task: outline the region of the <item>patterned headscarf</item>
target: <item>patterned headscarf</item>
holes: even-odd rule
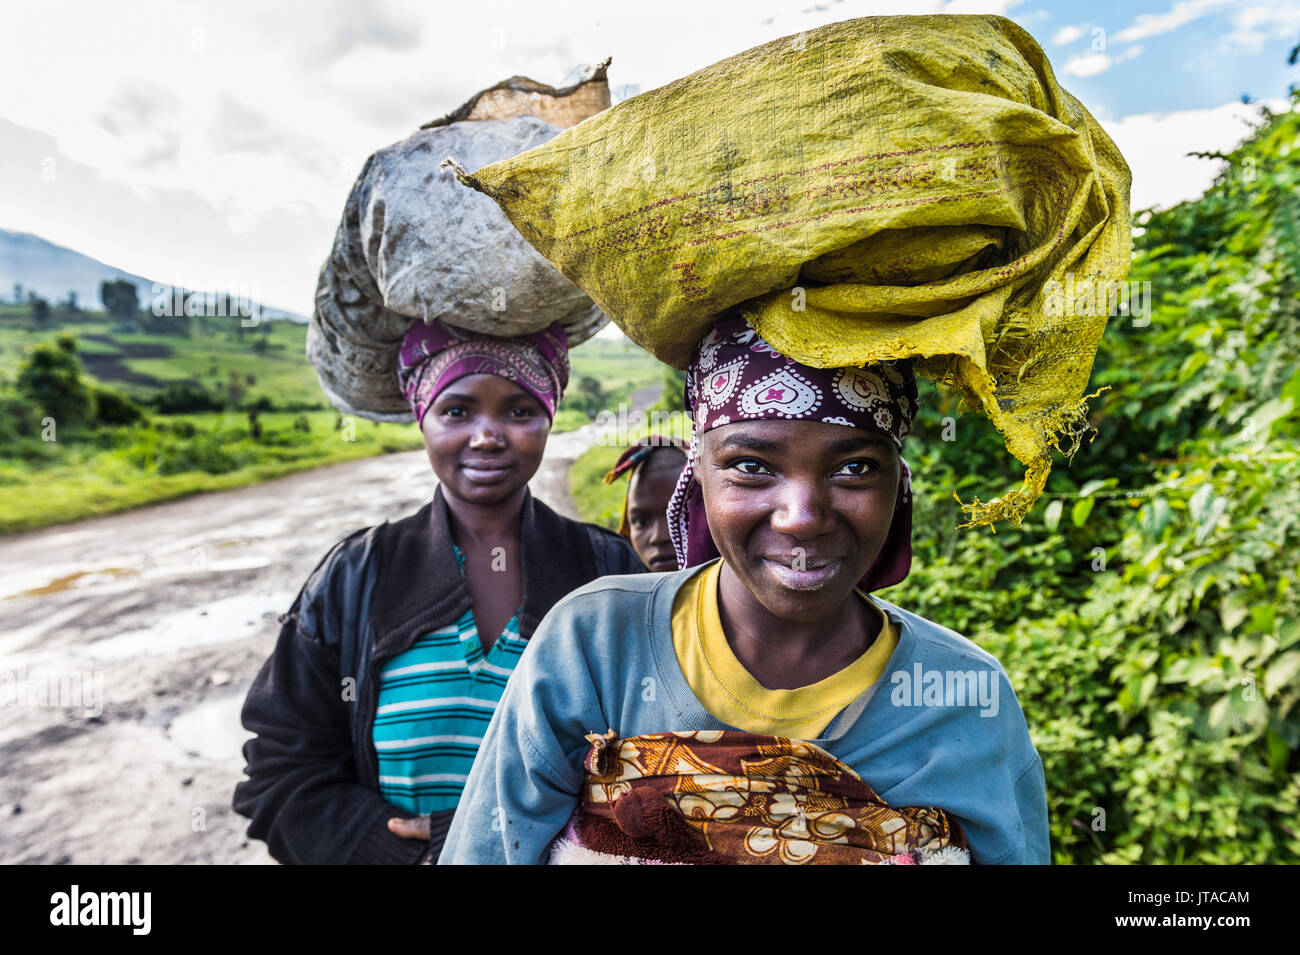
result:
[[[495,374],[518,384],[541,403],[551,419],[569,381],[567,332],[558,321],[541,331],[514,337],[497,337],[475,333],[434,320],[429,324],[417,320],[408,330],[400,347],[397,377],[418,426],[440,392],[455,380],[474,374]]]
[[[676,448],[685,454],[687,450],[686,443],[677,438],[657,434],[641,439],[638,443],[628,447],[620,456],[613,467],[604,475],[602,483],[607,484],[613,483],[625,474],[629,475],[628,486],[625,494],[618,532],[621,536],[630,538],[630,524],[628,516],[628,498],[631,488],[631,475],[635,474],[646,460],[659,448],[668,447]]]
[[[888,436],[900,450],[918,408],[916,381],[910,359],[860,367],[821,369],[804,365],[782,355],[738,317],[719,320],[697,346],[686,372],[685,401],[696,425],[686,463],[668,507],[670,533],[680,567],[694,566],[720,556],[709,531],[702,492],[694,475],[701,435],[716,427],[743,420],[790,419],[839,424]],[[857,586],[867,592],[900,582],[909,574],[911,560],[912,489],[910,468],[900,455],[900,479],[892,523],[882,551]]]

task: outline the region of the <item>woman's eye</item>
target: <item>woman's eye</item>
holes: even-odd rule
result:
[[[510,410],[510,415],[517,418],[532,417],[533,415],[533,410],[524,406],[516,406]]]
[[[745,474],[756,475],[767,473],[767,469],[761,463],[754,459],[741,459],[730,465]]]
[[[845,462],[836,473],[846,473],[851,476],[865,476],[878,467],[875,462],[865,459],[856,459],[856,460]]]
[[[459,406],[451,406],[446,408],[445,408],[440,412],[443,416],[452,417],[464,417],[465,409]]]

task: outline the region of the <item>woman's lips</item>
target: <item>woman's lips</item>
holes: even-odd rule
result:
[[[675,554],[664,556],[662,555],[653,557],[649,563],[649,568],[655,572],[671,571],[677,569],[676,559]]]
[[[483,484],[495,483],[503,478],[511,470],[512,464],[501,462],[473,462],[462,464],[462,471],[471,482]]]
[[[806,558],[803,562],[803,569],[797,569],[792,566],[793,560],[785,561],[764,557],[763,563],[780,584],[788,589],[804,591],[816,590],[822,588],[840,571],[843,561],[838,558]]]

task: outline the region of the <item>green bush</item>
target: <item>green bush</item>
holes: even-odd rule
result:
[[[1087,600],[1002,630],[984,629],[971,636],[1000,658],[1010,673],[1044,763],[1052,809],[1053,843],[1058,861],[1229,863],[1296,861],[1300,854],[1294,814],[1300,787],[1300,601],[1295,554],[1300,550],[1300,457],[1293,452],[1271,452],[1230,458],[1199,457],[1129,514],[1114,567],[1096,575]],[[1096,832],[1093,822],[1104,817],[1105,829]]]
[[[145,415],[143,409],[124,393],[118,390],[95,386],[92,390],[95,408],[95,424],[100,425],[115,426],[132,424],[143,419]]]
[[[16,388],[19,395],[41,410],[41,415],[53,418],[59,431],[75,430],[91,422],[94,416],[94,397],[81,375],[81,367],[76,355],[76,340],[70,335],[64,333],[59,335],[55,344],[43,343],[29,347],[17,373]]]
[[[163,414],[182,414],[221,410],[224,406],[222,399],[200,383],[185,381],[170,382],[167,387],[153,399],[154,409]]]

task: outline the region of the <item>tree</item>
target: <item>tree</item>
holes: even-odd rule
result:
[[[99,387],[93,387],[95,410],[95,419],[98,424],[113,426],[131,425],[146,418],[142,409],[123,392],[118,390]]]
[[[31,301],[32,316],[35,323],[38,327],[44,327],[48,324],[50,317],[50,307],[48,301],[33,294]]]
[[[663,379],[663,390],[659,400],[651,410],[674,411],[686,411],[683,398],[685,385],[685,372],[675,369],[665,364],[662,369]]]
[[[24,302],[23,289],[23,285],[19,282],[15,282],[13,286],[13,304],[20,305]]]
[[[106,281],[101,282],[100,291],[100,296],[106,310],[113,316],[123,321],[135,318],[139,308],[138,290],[133,283],[123,280]]]
[[[567,405],[571,408],[582,411],[593,417],[600,411],[604,402],[605,394],[603,387],[598,379],[590,376],[583,376],[578,381],[575,387],[566,399]]]
[[[78,295],[76,289],[70,289],[67,294],[67,298],[65,303],[67,311],[74,314],[80,311],[78,303]]]
[[[226,395],[226,406],[231,409],[238,408],[246,393],[247,389],[238,372],[232,369],[228,373],[228,379],[225,387]]]
[[[65,333],[60,335],[55,344],[44,343],[32,347],[19,369],[16,384],[19,394],[37,406],[42,414],[54,418],[58,426],[64,428],[75,427],[91,420],[94,415],[94,402],[90,391],[81,376],[81,367],[76,355],[76,343],[73,337]]]

